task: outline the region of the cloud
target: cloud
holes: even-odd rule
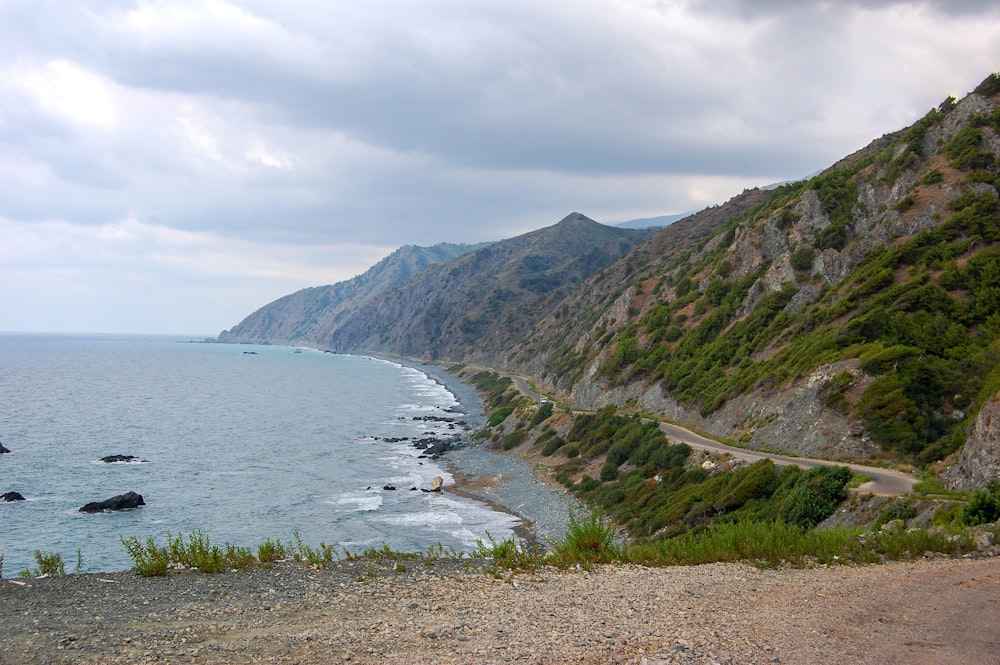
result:
[[[62,221],[26,223],[0,218],[0,283],[21,285],[18,289],[5,289],[0,295],[0,307],[6,312],[5,329],[37,330],[38,306],[43,302],[61,301],[61,310],[44,314],[54,321],[43,329],[85,332],[108,331],[214,333],[230,326],[267,301],[308,286],[342,281],[361,273],[389,253],[392,247],[345,243],[304,246],[291,244],[261,243],[211,233],[183,231],[131,218],[100,225],[80,225]],[[67,328],[54,322],[68,311],[78,310],[88,326]],[[199,324],[168,319],[177,314],[175,308],[200,313]],[[148,320],[162,320],[160,327],[148,328]],[[139,323],[125,323],[139,314]]]
[[[988,2],[613,0],[537,1],[383,0],[377,3],[243,0],[120,0],[101,3],[7,0],[0,7],[0,214],[35,243],[61,223],[68,246],[54,251],[48,275],[132,269],[134,278],[202,284],[235,279],[242,269],[263,303],[273,294],[261,281],[290,286],[278,273],[323,279],[323,270],[296,271],[291,264],[317,265],[308,248],[377,247],[502,239],[552,223],[574,209],[609,222],[703,208],[749,187],[809,175],[884,133],[914,122],[949,94],[963,95],[995,68],[1000,46],[1000,10]],[[150,247],[172,247],[165,230],[203,240],[192,253],[153,253]],[[91,231],[128,230],[139,240],[98,243]],[[76,243],[101,261],[81,263],[65,252]],[[127,265],[123,246],[144,259]],[[206,274],[204,264],[227,266],[220,274]],[[270,279],[258,272],[274,260]],[[329,261],[346,261],[332,248]]]

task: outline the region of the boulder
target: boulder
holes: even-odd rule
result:
[[[0,495],[0,500],[7,502],[24,501],[25,497],[18,492],[14,491],[10,491]]]
[[[11,451],[8,449],[0,442],[0,454],[10,453]]]
[[[85,505],[79,509],[80,512],[89,513],[93,513],[109,511],[116,511],[132,509],[145,505],[142,495],[130,491],[124,494],[116,496],[100,502],[92,502]]]
[[[439,492],[442,490],[443,482],[443,478],[439,476],[435,476],[431,482],[431,492]]]
[[[147,460],[131,455],[113,454],[115,455],[109,455],[101,458],[100,461],[106,463],[132,463],[147,462]]]

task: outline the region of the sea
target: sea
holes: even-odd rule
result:
[[[431,547],[467,553],[489,539],[507,540],[525,526],[524,519],[487,501],[454,492],[455,479],[447,462],[428,458],[413,441],[462,438],[483,424],[481,406],[467,386],[461,400],[440,372],[391,360],[287,347],[202,343],[178,337],[0,333],[0,440],[12,453],[0,455],[0,494],[16,490],[27,500],[0,503],[0,545],[4,578],[37,568],[35,551],[61,554],[68,572],[110,572],[130,569],[132,562],[121,543],[121,537],[151,538],[165,546],[167,537],[200,532],[214,543],[253,548],[267,540],[333,546],[340,555],[386,546],[398,551],[422,552]],[[146,505],[133,510],[87,514],[78,508],[130,491],[141,494]],[[131,456],[133,461],[107,463],[101,458],[114,455]],[[444,482],[444,492],[427,492],[438,475]]]

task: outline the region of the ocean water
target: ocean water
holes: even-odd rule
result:
[[[132,564],[120,542],[120,536],[154,537],[162,546],[167,533],[187,535],[199,529],[216,544],[232,543],[253,548],[268,538],[290,543],[296,530],[310,547],[324,543],[355,552],[385,544],[399,551],[423,551],[435,545],[467,552],[488,534],[497,540],[511,537],[522,520],[481,502],[446,491],[453,480],[445,464],[427,459],[408,441],[391,442],[385,439],[447,438],[460,434],[482,416],[478,404],[460,403],[452,390],[423,370],[379,359],[281,347],[188,343],[172,338],[0,334],[0,439],[13,453],[0,455],[0,493],[18,491],[28,499],[22,502],[0,502],[0,549],[6,578],[35,565],[34,550],[60,553],[70,570],[81,552],[84,572],[126,570]],[[81,514],[79,507],[132,490],[143,495],[146,505],[133,511]],[[141,457],[141,463],[103,463],[99,458],[116,454]],[[436,475],[445,479],[445,493],[424,493]],[[467,428],[441,419],[470,422]]]

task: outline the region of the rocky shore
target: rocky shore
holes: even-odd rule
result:
[[[1000,663],[1000,558],[933,559],[865,567],[763,570],[740,564],[654,569],[621,565],[569,571],[545,568],[529,573],[493,575],[487,561],[340,561],[321,571],[281,562],[272,568],[210,575],[188,572],[144,579],[132,573],[90,574],[28,580],[0,580],[0,661],[3,665],[83,663],[463,663],[742,663],[799,663],[840,665],[846,663]]]

